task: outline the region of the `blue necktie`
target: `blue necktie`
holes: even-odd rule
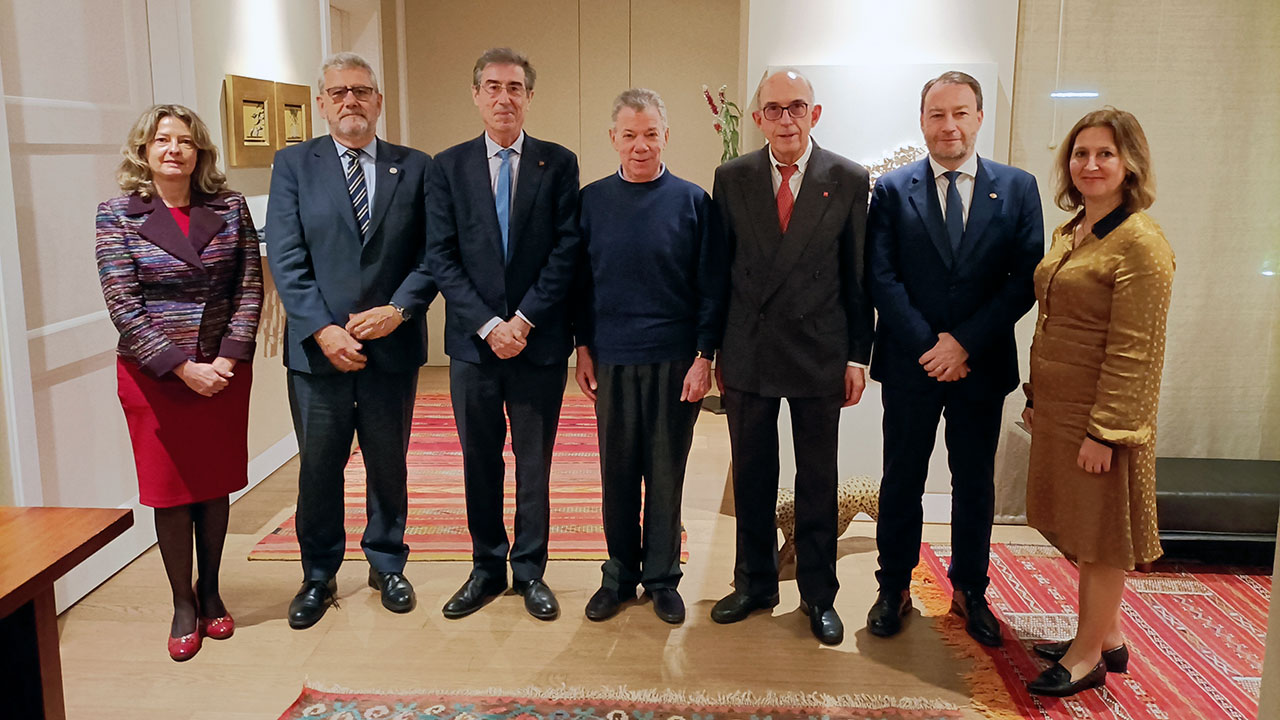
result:
[[[370,212],[367,187],[363,170],[360,163],[360,150],[348,148],[345,153],[348,160],[346,170],[346,180],[357,222],[362,238],[362,242],[367,238],[367,234],[370,223]]]
[[[953,254],[958,252],[964,231],[963,203],[956,182],[960,171],[949,171],[944,173],[949,182],[946,194],[946,202],[945,223],[950,244]]]
[[[496,209],[501,233],[504,262],[507,257],[511,196],[511,157],[515,154],[515,150],[511,148],[504,148],[498,154],[501,160],[498,172],[497,185],[495,195]]]

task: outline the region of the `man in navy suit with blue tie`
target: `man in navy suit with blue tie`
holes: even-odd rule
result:
[[[986,646],[1001,645],[1002,632],[985,599],[994,504],[993,469],[1005,396],[1019,384],[1014,325],[1034,304],[1032,274],[1043,253],[1043,217],[1036,181],[1028,172],[977,157],[973,147],[983,118],[981,86],[972,76],[952,70],[925,84],[921,98],[921,125],[930,157],[882,176],[875,185],[867,225],[871,296],[879,314],[870,375],[882,383],[884,456],[877,535],[879,595],[868,616],[868,630],[882,638],[896,634],[911,606],[908,583],[919,558],[923,515],[921,502],[939,419],[945,417],[945,438],[952,477],[952,560],[949,573],[954,589],[952,610],[965,618],[968,633]]]
[[[529,137],[523,130],[525,112],[533,96],[536,73],[526,57],[508,48],[493,48],[482,54],[473,67],[472,93],[486,129],[481,136],[438,153],[432,174],[428,200],[428,260],[446,302],[445,348],[450,357],[451,399],[462,445],[468,525],[473,545],[473,568],[469,578],[442,609],[448,619],[467,616],[506,590],[508,561],[513,585],[531,616],[549,621],[559,615],[559,604],[544,579],[550,523],[549,476],[572,339],[566,302],[578,256],[577,206],[579,183],[577,157],[563,146]],[[516,499],[514,542],[508,537],[503,519],[505,462],[502,455],[509,417],[515,465]]]
[[[267,217],[268,261],[287,317],[284,350],[289,397],[300,456],[297,532],[305,581],[289,607],[289,624],[297,630],[314,625],[333,602],[336,590],[335,576],[345,554],[344,472],[354,435],[358,437],[367,473],[367,522],[361,544],[370,565],[369,585],[380,591],[383,605],[393,612],[407,613],[415,606],[415,593],[403,573],[409,550],[403,539],[407,514],[406,459],[418,371],[426,359],[426,311],[437,290],[425,263],[425,191],[430,158],[422,152],[380,141],[375,134],[382,103],[375,74],[367,62],[355,53],[339,53],[323,62],[316,101],[331,134],[281,150],[275,155]]]

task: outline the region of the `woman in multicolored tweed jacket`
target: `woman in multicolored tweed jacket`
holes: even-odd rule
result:
[[[219,595],[218,572],[228,521],[230,493],[247,486],[247,424],[252,361],[262,300],[262,278],[257,236],[243,196],[226,188],[226,179],[216,168],[217,150],[204,123],[190,110],[178,105],[156,105],[142,114],[127,137],[117,178],[124,195],[99,204],[96,219],[96,258],[108,313],[120,333],[117,367],[119,395],[131,436],[142,504],[154,508],[157,537],[173,595],[174,613],[167,646],[172,659],[187,660],[200,649],[202,638],[230,638],[235,626]],[[191,585],[193,544],[199,572],[195,587]]]

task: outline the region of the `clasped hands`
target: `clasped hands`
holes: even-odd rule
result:
[[[952,382],[966,377],[970,371],[967,361],[969,353],[950,333],[945,333],[938,334],[938,340],[935,345],[922,355],[918,360],[928,374],[940,382]]]
[[[199,363],[189,360],[172,370],[190,389],[204,397],[211,397],[226,388],[234,375],[233,370],[237,361],[233,359],[219,356],[209,363]]]
[[[345,327],[331,324],[322,328],[313,335],[322,352],[334,367],[342,372],[353,372],[363,369],[367,363],[367,356],[361,352],[363,345],[360,341],[386,337],[404,322],[400,311],[390,305],[383,305],[350,315]]]
[[[505,321],[500,322],[486,335],[485,340],[495,354],[501,359],[510,359],[521,353],[527,345],[527,337],[533,326],[518,314]]]

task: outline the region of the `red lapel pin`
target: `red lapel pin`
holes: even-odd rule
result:
[[[823,193],[823,197],[829,197],[829,192],[825,191]]]

